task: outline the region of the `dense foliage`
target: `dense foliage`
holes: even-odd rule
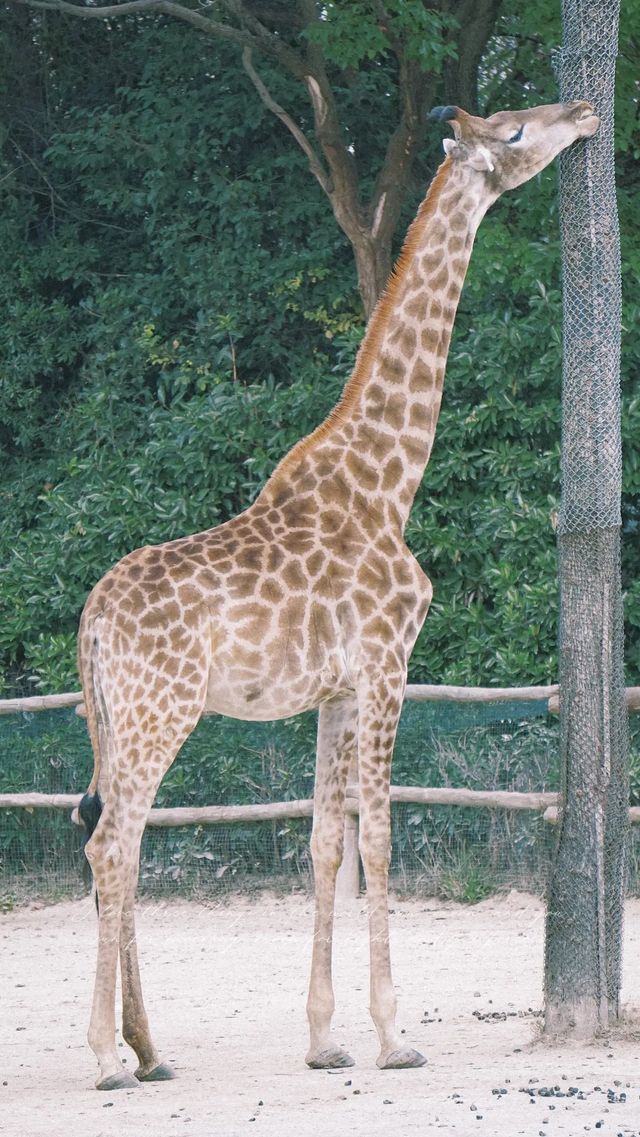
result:
[[[349,371],[364,326],[352,254],[300,149],[257,97],[232,44],[202,37],[193,29],[160,16],[90,23],[7,4],[0,37],[5,64],[0,73],[0,358],[0,494],[0,667],[5,687],[75,688],[74,640],[80,609],[91,586],[118,557],[133,548],[215,524],[247,505],[285,450],[331,408]],[[499,203],[481,228],[457,322],[435,450],[409,525],[408,541],[435,584],[435,601],[411,663],[413,680],[510,683],[554,681],[556,664],[556,562],[552,520],[559,496],[560,295],[555,173],[551,170]],[[372,4],[357,4],[366,52],[353,43],[353,22],[337,20],[320,35],[357,155],[362,185],[372,182],[380,159],[378,136],[393,127],[394,70],[371,22]],[[525,17],[520,5],[504,0],[476,73],[482,111],[555,99],[548,47],[560,39],[558,4],[545,0]],[[624,318],[625,470],[625,573],[629,682],[640,682],[640,419],[638,307],[630,288]],[[630,33],[639,4],[631,0],[624,6],[618,106],[620,203],[626,278],[637,281],[640,257],[632,223],[638,49]],[[300,123],[309,117],[306,90],[272,61],[260,63],[271,92]],[[429,132],[404,209],[405,226],[441,156],[439,129]],[[430,20],[428,67],[446,69],[451,22]]]

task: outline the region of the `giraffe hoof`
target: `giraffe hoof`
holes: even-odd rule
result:
[[[379,1069],[394,1069],[415,1068],[423,1066],[427,1064],[427,1059],[419,1052],[412,1048],[403,1048],[381,1055],[377,1062]]]
[[[96,1084],[96,1088],[101,1091],[112,1091],[122,1089],[126,1089],[139,1088],[140,1084],[137,1078],[129,1072],[123,1069],[117,1073],[109,1076],[101,1080]]]
[[[171,1080],[177,1077],[172,1067],[167,1063],[161,1063],[148,1071],[144,1071],[142,1067],[138,1068],[135,1073],[136,1079],[140,1082],[160,1081]]]
[[[355,1065],[355,1061],[346,1051],[336,1046],[314,1052],[307,1056],[306,1063],[311,1069],[333,1069],[350,1067]]]

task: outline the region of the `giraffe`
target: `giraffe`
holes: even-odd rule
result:
[[[103,577],[86,601],[79,632],[79,663],[96,768],[79,810],[89,833],[85,851],[95,879],[99,911],[97,972],[88,1038],[100,1068],[97,1088],[111,1090],[174,1076],[153,1045],[142,996],[133,919],[140,840],[159,782],[203,713],[217,713],[248,720],[270,720],[319,709],[311,853],[315,880],[315,916],[307,1013],[311,1040],[305,1062],[312,1068],[340,1068],[354,1061],[330,1036],[334,1003],[331,968],[335,882],[342,852],[346,776],[352,760],[357,757],[360,795],[360,850],[366,876],[370,945],[370,1012],[380,1040],[379,1068],[418,1067],[427,1060],[398,1035],[388,939],[389,792],[390,764],[406,681],[408,659],[432,598],[432,585],[403,541],[405,523],[432,448],[453,321],[477,228],[488,207],[505,191],[538,174],[565,146],[595,133],[600,122],[588,102],[578,101],[477,118],[456,107],[435,108],[432,117],[451,124],[454,137],[444,139],[445,157],[410,228],[393,276],[373,315],[340,402],[314,432],[296,444],[281,461],[253,504],[237,517],[211,530],[130,553]],[[136,1075],[124,1070],[115,1045],[115,990],[118,956],[121,970],[124,1038],[138,1056]]]

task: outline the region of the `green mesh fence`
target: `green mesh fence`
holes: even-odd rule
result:
[[[476,790],[556,791],[557,787],[558,722],[546,713],[546,703],[470,705],[407,702],[403,711],[394,760],[394,785],[463,787]],[[393,841],[392,880],[394,889],[474,902],[497,889],[513,887],[543,891],[554,828],[537,812],[402,804],[392,806]],[[278,723],[255,724],[219,718],[203,719],[162,782],[155,804],[168,807],[282,801],[312,797],[316,717],[311,714]],[[141,852],[140,893],[152,896],[217,896],[229,891],[264,887],[311,888],[309,848],[310,818],[298,820],[147,829]],[[32,898],[80,895],[84,890],[79,830],[70,821],[69,810],[0,809],[0,906]],[[70,710],[0,716],[0,793],[83,793],[91,776],[92,761],[85,723]],[[636,857],[632,857],[631,888],[637,881]]]

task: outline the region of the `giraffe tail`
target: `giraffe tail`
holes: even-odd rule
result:
[[[103,808],[103,804],[99,792],[92,793],[86,792],[78,806],[78,818],[84,828],[81,845],[83,852],[99,821]],[[92,879],[91,867],[85,852],[83,867],[83,879],[87,888],[91,889]],[[97,890],[95,899],[97,911],[99,908]]]
[[[78,807],[78,816],[84,827],[84,833],[82,843],[83,849],[92,835],[99,821],[103,808],[103,804],[99,792],[94,793],[87,792],[82,798]]]
[[[101,763],[101,732],[98,725],[97,697],[99,693],[96,689],[97,679],[95,661],[97,645],[95,631],[85,609],[81,623],[78,640],[78,663],[83,689],[87,725],[94,756],[94,769],[90,784],[79,804],[77,812],[78,821],[83,825],[82,849],[84,850],[98,824],[103,808],[103,803],[98,787]],[[92,875],[89,862],[85,854],[83,874],[87,886],[91,884]]]

